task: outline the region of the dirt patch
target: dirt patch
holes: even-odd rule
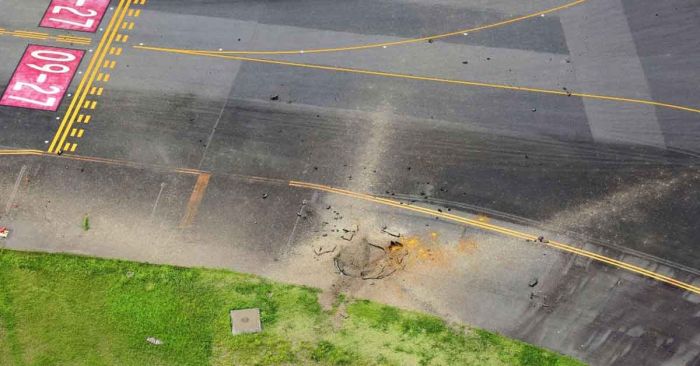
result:
[[[360,244],[358,245],[344,247],[334,259],[334,264],[337,271],[342,275],[367,280],[371,280],[382,279],[391,276],[399,270],[404,269],[406,264],[405,259],[408,254],[406,247],[399,241],[390,241],[387,245],[375,244],[370,242],[363,238]]]

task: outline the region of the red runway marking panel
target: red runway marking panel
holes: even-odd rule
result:
[[[68,88],[85,52],[80,50],[53,47],[38,45],[29,45],[26,49],[24,54],[4,92],[0,101],[0,105],[43,110],[56,111]]]
[[[41,27],[73,30],[77,31],[92,32],[96,31],[109,5],[110,0],[52,0],[40,23]]]

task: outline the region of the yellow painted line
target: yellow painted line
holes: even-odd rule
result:
[[[122,41],[122,43],[126,43],[128,41],[129,35],[124,35]]]
[[[20,38],[34,39],[41,40],[45,40],[49,38],[48,36],[40,36],[28,35],[13,33],[12,36]]]
[[[116,43],[117,42],[121,42],[122,36],[122,34],[117,34],[115,38]]]
[[[7,35],[22,38],[41,40],[53,40],[58,42],[71,43],[81,44],[88,45],[93,41],[89,38],[85,37],[77,37],[66,35],[62,35],[54,36],[47,33],[22,30],[8,30],[0,27],[0,35]]]
[[[109,73],[105,73],[104,78],[104,82],[108,82],[110,78],[110,74]]]
[[[82,123],[84,119],[85,115],[84,117],[84,114],[79,114],[77,118],[77,122]]]
[[[116,61],[112,60],[109,65],[109,69],[114,69],[116,65]]]
[[[77,129],[73,128],[71,131],[70,135],[71,137],[75,137],[75,136],[77,133]]]
[[[279,65],[339,72],[379,76],[383,77],[425,81],[468,86],[489,88],[513,91],[536,93],[569,97],[573,96],[576,97],[653,106],[685,111],[695,113],[700,113],[700,109],[696,108],[649,100],[603,95],[537,88],[516,86],[475,81],[459,80],[425,76],[359,69],[304,63],[274,60],[268,59],[226,55],[210,53],[187,51],[182,50],[176,51],[147,46],[134,46],[134,48],[147,50],[200,56]]]
[[[71,143],[67,142],[66,142],[64,146],[63,151],[70,151],[70,149],[72,145]]]
[[[104,88],[103,87],[99,87],[97,90],[96,94],[97,96],[101,96],[103,92]]]
[[[333,193],[423,214],[433,217],[441,217],[445,219],[489,231],[520,239],[534,241],[538,240],[536,235],[484,222],[478,219],[472,219],[419,206],[404,204],[402,202],[314,183],[295,181],[285,181],[267,178],[247,177],[277,182],[286,182],[289,186]],[[700,287],[645,269],[641,267],[608,257],[567,244],[556,241],[546,241],[541,243],[554,248],[601,262],[663,282],[676,287],[695,293],[700,295]],[[188,174],[196,174],[198,178],[189,201],[186,213],[180,224],[191,223],[211,177],[210,173],[193,169],[180,168],[170,170]],[[120,160],[72,155],[63,155],[62,158],[123,166],[144,166],[141,164]],[[26,150],[0,150],[0,155],[32,155],[56,157],[56,155],[45,153],[39,150],[24,149]],[[67,144],[66,150],[72,147]]]
[[[123,22],[121,28],[122,30],[123,28],[123,30],[127,28],[128,24],[128,22]]]
[[[130,22],[128,28],[128,30],[133,30],[135,25],[134,22]]]
[[[349,51],[377,48],[383,48],[395,46],[423,42],[455,36],[464,36],[464,35],[507,25],[559,11],[584,3],[589,0],[577,0],[558,6],[533,13],[493,23],[446,33],[405,40],[397,41],[356,45],[340,47],[297,50],[237,50],[212,51],[206,50],[192,50],[190,51],[209,52],[221,54],[273,55],[288,54],[301,54]]]
[[[88,123],[89,123],[91,119],[91,115],[87,115],[86,114],[85,119],[83,123],[87,124]]]
[[[134,17],[139,17],[141,13],[141,10],[139,9],[137,9],[134,14]]]
[[[97,89],[94,85],[91,89],[89,94],[92,95],[94,95],[96,93]]]
[[[96,79],[98,81],[102,81],[103,77],[104,77],[104,73],[100,72],[99,74],[98,72],[98,75]]]
[[[523,239],[531,241],[537,241],[537,236],[535,235],[500,226],[479,221],[418,206],[408,205],[401,202],[323,185],[294,181],[290,181],[289,186],[317,190],[346,196],[393,207],[416,212],[436,217],[441,217],[448,220],[494,232],[519,239]],[[691,284],[683,282],[674,278],[651,271],[644,268],[596,253],[578,248],[574,246],[554,241],[542,242],[542,244],[570,253],[588,258],[620,268],[694,293],[700,295],[700,288]]]
[[[123,50],[121,47],[117,47],[115,53],[116,56],[120,56]]]
[[[77,137],[79,138],[83,138],[82,137],[84,133],[84,129],[79,129],[77,133]]]
[[[97,103],[96,101],[92,101],[90,107],[91,110],[94,110],[96,107]]]
[[[117,31],[116,25],[122,22],[128,9],[131,4],[132,0],[121,0],[118,7],[98,46],[97,52],[95,52],[91,61],[92,68],[88,68],[89,72],[86,72],[80,84],[85,86],[80,89],[80,93],[75,93],[78,98],[77,108],[64,116],[65,123],[62,122],[62,125],[54,138],[55,142],[49,148],[49,152],[55,152],[52,146],[61,146],[67,137],[70,129],[75,121],[75,119],[80,111],[80,107],[85,99],[88,90],[92,85],[98,71],[98,67],[93,66],[100,65],[104,59],[108,50],[112,43],[116,35]]]
[[[75,151],[77,147],[77,143],[73,143],[70,149],[70,152],[75,152]]]
[[[90,102],[91,101],[87,100],[84,102],[83,108],[88,108],[90,104]]]
[[[74,112],[75,107],[81,105],[84,98],[82,92],[86,84],[93,69],[96,69],[96,65],[99,65],[101,61],[99,56],[100,52],[104,47],[109,37],[110,30],[117,24],[116,20],[117,16],[128,0],[120,0],[114,15],[109,24],[98,45],[97,50],[93,55],[86,71],[82,78],[58,129],[53,138],[48,150],[51,153],[56,152],[55,149],[57,146],[61,146],[63,139],[64,132],[68,129],[65,127],[71,124],[70,119],[77,114],[77,110]]]
[[[109,60],[105,60],[102,66],[104,68],[108,67],[109,65]]]
[[[109,55],[114,55],[115,51],[115,48],[113,47],[111,47],[109,51]]]
[[[132,17],[134,14],[134,9],[129,9],[128,14],[129,17]]]
[[[207,173],[199,174],[199,175],[194,187],[187,205],[185,213],[180,222],[180,227],[183,228],[190,226],[193,222],[195,218],[207,187],[211,178],[211,174]]]
[[[19,33],[31,35],[40,36],[47,36],[50,34],[43,32],[39,32],[20,30],[16,30],[15,33]]]

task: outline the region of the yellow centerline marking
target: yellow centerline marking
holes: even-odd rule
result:
[[[568,97],[576,97],[619,102],[636,104],[649,105],[695,113],[700,113],[700,109],[656,101],[604,95],[528,87],[514,86],[510,85],[452,79],[378,71],[304,63],[258,58],[217,54],[204,52],[200,52],[145,46],[134,46],[134,48],[161,52],[183,54],[198,56],[211,57],[235,60],[296,67],[376,76],[414,80],[437,82],[442,83],[516,91],[536,93],[554,95]]]
[[[234,50],[213,51],[207,50],[189,50],[197,52],[207,52],[219,54],[275,55],[292,54],[299,54],[322,53],[348,51],[379,48],[423,42],[444,38],[472,33],[511,24],[562,10],[584,3],[589,0],[576,0],[571,2],[558,6],[533,13],[493,23],[446,33],[398,41],[375,43],[342,47],[295,50],[250,50],[246,51],[242,50],[238,51]]]
[[[393,207],[416,212],[432,216],[439,217],[452,221],[494,232],[519,239],[523,239],[532,241],[536,241],[538,237],[535,235],[500,226],[479,221],[418,206],[407,205],[401,202],[383,198],[318,184],[294,181],[290,181],[288,185],[295,187],[311,189],[333,193]],[[641,267],[585,250],[570,245],[555,241],[544,241],[542,244],[567,252],[598,261],[645,276],[700,295],[700,287],[645,269]]]
[[[240,176],[244,178],[280,183],[286,183],[292,187],[310,189],[332,193],[411,211],[428,215],[432,217],[441,217],[445,219],[489,231],[524,240],[537,241],[536,235],[480,221],[419,206],[404,204],[402,202],[314,183],[247,176]],[[551,240],[540,243],[554,248],[611,265],[694,293],[700,295],[700,287],[622,261],[560,242]],[[198,175],[198,179],[188,205],[194,210],[187,209],[189,213],[183,219],[184,223],[191,222],[187,218],[193,218],[198,204],[202,197],[211,176],[210,172],[186,168],[175,168],[170,170],[181,173]],[[142,167],[147,166],[139,163],[112,159],[73,155],[62,155],[61,158],[123,166]],[[0,155],[28,155],[58,157],[57,155],[46,153],[39,150],[26,149],[22,150],[0,150]],[[66,149],[75,149],[76,143]]]
[[[322,191],[337,194],[423,214],[433,217],[441,217],[451,221],[516,238],[532,241],[537,241],[536,235],[480,221],[419,206],[404,204],[402,202],[314,183],[237,175],[243,178],[278,183],[285,183],[293,187]],[[611,265],[688,291],[700,295],[700,287],[622,261],[560,242],[551,240],[540,243],[556,249]],[[39,156],[61,158],[122,166],[139,167],[146,167],[147,165],[121,160],[73,155],[65,155],[59,156],[37,150],[26,149],[22,150],[0,150],[0,155]],[[170,168],[171,171],[187,174],[193,174],[198,176],[198,180],[190,200],[192,209],[197,207],[212,173],[200,170],[185,168]],[[183,219],[185,223],[188,222],[187,217],[193,218],[194,211],[190,210]],[[74,150],[77,145],[68,143],[65,150]]]
[[[130,5],[132,0],[121,0],[106,30],[101,39],[96,52],[95,52],[74,96],[68,109],[48,149],[49,152],[57,152],[56,148],[63,145],[76,118],[85,100],[88,90],[91,87],[98,72],[99,66],[102,62],[116,35],[117,29],[115,25],[122,22]]]

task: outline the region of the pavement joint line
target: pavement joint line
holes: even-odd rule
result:
[[[112,30],[117,23],[116,21],[120,13],[129,0],[120,0],[115,12],[100,40],[96,51],[93,55],[86,70],[81,79],[68,108],[54,136],[47,151],[51,153],[57,152],[55,148],[62,145],[64,132],[68,130],[72,124],[71,119],[75,118],[80,110],[75,110],[76,104],[79,106],[85,98],[82,93],[88,79],[92,72],[101,61],[98,61]]]
[[[210,50],[189,50],[197,52],[210,52],[220,54],[259,55],[304,54],[336,52],[349,51],[379,48],[423,42],[455,36],[465,36],[465,32],[466,34],[507,25],[559,11],[587,2],[589,0],[576,0],[565,4],[533,13],[489,24],[466,29],[459,30],[447,33],[389,42],[375,43],[342,47],[295,50],[268,50],[270,51],[258,50],[245,51],[227,50],[216,51]]]
[[[456,222],[513,237],[527,240],[531,242],[540,243],[537,236],[519,231],[458,216],[418,206],[407,205],[402,202],[350,191],[318,184],[294,181],[290,181],[288,185],[295,187],[318,190],[364,200],[398,208],[408,210],[446,219]],[[645,269],[641,267],[608,257],[567,244],[555,241],[543,241],[542,244],[573,254],[581,256],[614,266],[691,292],[700,295],[700,287]]]
[[[328,192],[346,196],[397,208],[443,218],[451,221],[535,243],[540,243],[562,251],[591,259],[656,280],[693,293],[700,295],[700,287],[622,261],[560,242],[551,240],[539,242],[537,236],[516,230],[468,218],[431,209],[384,198],[319,184],[289,180],[233,174],[238,178],[279,184],[283,183],[289,186]],[[202,179],[199,190],[196,183],[193,195],[203,195],[212,173],[200,170],[187,168],[171,168],[122,160],[66,154],[58,155],[31,149],[19,149],[17,150],[0,150],[0,156],[38,156],[58,158],[136,168],[151,168],[179,173],[189,174],[198,176],[198,182]],[[182,223],[189,216],[193,219],[196,212],[184,215]],[[202,199],[194,196],[194,202]],[[192,195],[189,201],[193,202]]]
[[[545,94],[567,97],[575,97],[602,100],[625,103],[655,106],[700,114],[700,109],[696,108],[655,101],[623,97],[557,90],[490,83],[484,82],[453,79],[388,72],[362,69],[340,67],[325,65],[276,60],[261,58],[255,58],[227,55],[205,52],[197,52],[185,50],[168,49],[146,46],[134,46],[134,48],[152,51],[218,58],[243,61],[287,66],[330,71],[376,76],[443,83],[515,91]]]
[[[69,132],[75,122],[77,116],[81,109],[81,104],[90,88],[93,84],[97,75],[100,70],[99,65],[106,56],[111,47],[118,32],[118,27],[116,26],[124,20],[133,0],[121,0],[116,12],[113,15],[109,25],[104,33],[97,51],[93,57],[97,57],[95,63],[91,63],[92,68],[84,76],[81,80],[81,85],[86,80],[85,77],[89,77],[85,86],[80,92],[75,95],[79,97],[79,102],[74,110],[70,113],[65,114],[70,116],[66,121],[65,126],[62,121],[62,124],[65,128],[61,131],[57,132],[54,138],[58,137],[58,147],[68,138]],[[113,69],[117,63],[112,59],[108,68]],[[97,102],[93,100],[89,108],[94,111]],[[50,145],[49,152],[55,152]],[[71,151],[76,151],[74,145]]]

